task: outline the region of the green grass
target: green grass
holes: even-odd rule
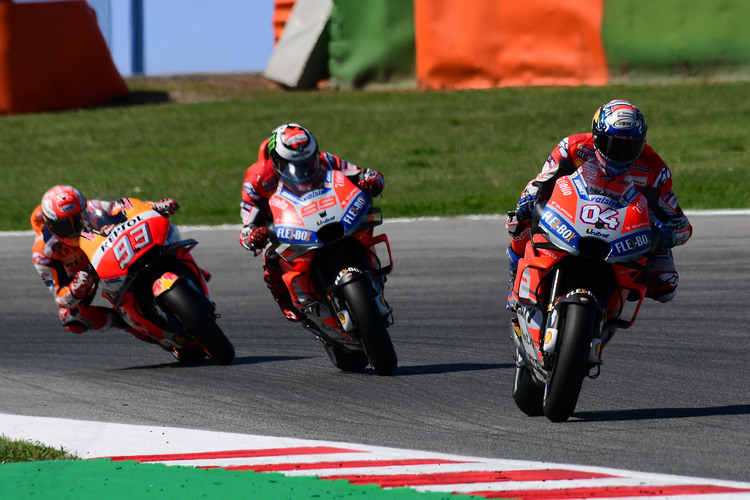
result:
[[[750,82],[712,84],[645,85],[566,88],[522,88],[442,92],[291,92],[276,90],[235,91],[216,100],[112,107],[58,113],[0,117],[0,170],[3,179],[0,230],[29,229],[28,216],[48,187],[61,182],[76,185],[89,198],[106,195],[132,196],[153,200],[170,195],[182,203],[178,224],[239,223],[239,202],[244,171],[256,158],[258,145],[276,125],[293,120],[310,127],[323,148],[360,166],[380,169],[386,176],[387,186],[380,204],[386,217],[504,213],[516,200],[525,183],[537,174],[553,147],[563,136],[587,130],[595,108],[613,98],[628,98],[643,110],[649,123],[649,142],[672,168],[676,192],[683,207],[693,209],[750,207],[750,174],[747,133],[750,128]],[[130,81],[130,90],[174,92],[173,82]]]
[[[4,436],[0,436],[0,464],[19,462],[41,461],[52,460],[70,460],[79,458],[60,448],[58,449],[37,443],[19,440],[12,440]]]

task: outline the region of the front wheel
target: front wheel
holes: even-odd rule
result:
[[[233,346],[221,329],[216,323],[213,311],[207,310],[205,303],[195,290],[181,278],[168,290],[161,295],[164,304],[182,324],[189,335],[199,342],[212,361],[219,365],[228,365],[235,359],[235,351]]]
[[[584,379],[588,372],[588,358],[594,331],[597,326],[598,311],[593,308],[579,304],[571,303],[567,307],[562,334],[561,344],[552,370],[548,377],[545,388],[543,407],[544,415],[550,420],[556,422],[562,422],[568,419],[574,412]]]
[[[376,373],[380,375],[391,375],[397,367],[397,357],[384,321],[371,291],[371,284],[366,279],[358,279],[347,284],[341,288],[340,293],[346,304],[347,308],[355,323],[360,340],[363,345],[366,354]]]

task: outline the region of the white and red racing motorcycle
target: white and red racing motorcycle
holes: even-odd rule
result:
[[[359,189],[342,171],[329,170],[321,187],[303,189],[289,181],[280,181],[276,193],[268,200],[274,221],[269,229],[269,239],[275,251],[280,255],[284,281],[291,294],[294,305],[307,315],[303,325],[320,340],[333,364],[342,371],[360,371],[370,364],[378,375],[390,375],[397,368],[397,357],[387,329],[392,323],[392,309],[384,298],[386,275],[392,271],[392,260],[389,242],[385,233],[374,237],[373,229],[382,223],[382,213],[372,204],[371,195]]]
[[[519,263],[511,300],[517,315],[511,320],[511,338],[514,344],[516,364],[513,398],[520,409],[528,415],[544,415],[552,421],[566,421],[575,410],[584,378],[598,376],[601,363],[601,350],[617,329],[629,328],[633,324],[644,297],[653,241],[646,198],[631,185],[619,197],[595,193],[580,171],[557,180],[552,194],[545,206],[538,205],[533,218],[531,238]]]

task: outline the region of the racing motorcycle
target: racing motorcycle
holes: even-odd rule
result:
[[[134,198],[125,198],[122,209],[106,210],[90,207],[86,208],[84,229],[81,234],[80,246],[90,260],[89,272],[96,276],[97,287],[101,288],[102,296],[110,302],[122,321],[142,335],[142,339],[157,344],[174,355],[181,364],[196,364],[207,356],[216,364],[226,365],[232,362],[235,356],[234,347],[216,323],[215,305],[210,298],[205,278],[190,252],[198,242],[192,239],[182,239],[177,228],[167,219],[152,209],[151,205]]]
[[[307,316],[302,324],[321,341],[332,363],[343,371],[361,371],[370,364],[378,375],[389,375],[397,368],[397,357],[387,329],[393,322],[392,310],[384,296],[385,277],[392,271],[392,259],[389,241],[385,233],[374,237],[373,229],[382,223],[382,213],[378,207],[373,206],[371,196],[349,180],[342,171],[328,170],[320,186],[307,187],[282,174],[277,190],[269,199],[272,219],[268,232],[272,250],[280,255],[284,281],[291,294],[294,305]]]
[[[618,329],[626,329],[633,325],[645,295],[647,274],[652,264],[652,250],[658,240],[652,233],[646,198],[631,185],[621,196],[595,194],[580,171],[557,179],[553,192],[546,205],[538,204],[532,216],[531,238],[519,263],[511,299],[516,314],[510,323],[516,363],[513,397],[520,410],[531,416],[545,415],[550,421],[561,422],[567,420],[575,410],[584,378],[596,378],[600,371],[602,349]],[[508,215],[510,221],[515,215],[512,210]]]

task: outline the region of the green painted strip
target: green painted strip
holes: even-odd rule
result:
[[[747,21],[750,17],[750,3],[746,0],[723,0],[717,1],[695,0],[606,0],[602,28],[602,35],[609,67],[618,70],[623,66],[659,66],[720,64],[725,65],[750,63],[750,39],[747,35]]]
[[[131,461],[113,462],[108,459],[48,461],[0,464],[0,489],[4,500],[28,498],[52,498],[59,500],[92,498],[133,500],[177,498],[181,500],[213,498],[240,498],[290,500],[319,498],[329,500],[358,498],[399,500],[477,499],[469,496],[417,491],[406,488],[383,489],[375,485],[355,486],[343,480],[330,481],[311,477],[288,477],[278,473],[258,473],[250,471],[228,471],[224,469],[206,469],[158,464],[147,464]]]

